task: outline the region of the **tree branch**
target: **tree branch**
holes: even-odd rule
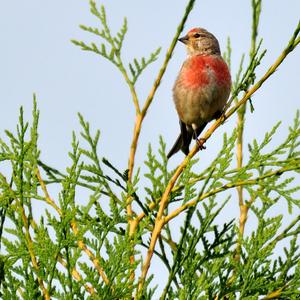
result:
[[[186,167],[191,158],[199,151],[199,146],[197,143],[179,166],[170,180],[162,196],[159,206],[159,210],[156,217],[154,229],[152,233],[150,244],[142,269],[142,274],[139,281],[138,291],[142,289],[148,271],[155,246],[159,235],[165,223],[177,215],[183,210],[186,209],[186,204],[177,210],[173,215],[169,215],[167,221],[163,214],[168,202],[170,193],[180,175]],[[247,102],[250,98],[277,69],[280,64],[282,63],[289,53],[293,51],[295,47],[299,44],[300,40],[298,36],[300,29],[300,21],[295,31],[287,46],[274,63],[263,76],[263,77],[254,84],[235,105],[235,106],[213,123],[213,125],[207,130],[202,138],[206,142],[216,130],[219,127],[243,105]]]

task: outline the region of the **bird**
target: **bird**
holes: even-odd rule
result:
[[[188,57],[184,62],[176,79],[173,89],[173,100],[179,117],[180,129],[181,131],[175,143],[167,155],[168,159],[180,150],[187,156],[189,152],[189,146],[193,137],[197,142],[200,149],[204,149],[204,140],[197,138],[209,122],[220,117],[230,94],[231,86],[231,76],[228,66],[222,57],[218,40],[214,35],[203,28],[193,28],[184,36],[177,40],[186,45]]]

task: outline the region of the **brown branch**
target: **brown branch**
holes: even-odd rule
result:
[[[240,215],[239,222],[239,237],[237,241],[236,255],[235,258],[238,262],[240,258],[241,246],[241,240],[243,237],[249,209],[250,206],[244,203],[243,192],[243,186],[239,186],[237,190],[239,202]],[[261,11],[261,0],[252,0],[252,23],[251,46],[249,55],[251,60],[255,59],[256,53],[258,32],[258,28]],[[237,129],[237,169],[241,169],[243,165],[243,141],[245,121],[246,107],[246,103],[238,110]]]
[[[236,261],[240,261],[240,259],[242,240],[244,235],[245,227],[248,216],[248,214],[249,210],[256,199],[257,198],[257,194],[253,195],[252,195],[251,199],[246,203],[242,202],[242,204],[239,204],[240,209],[239,228],[239,237],[238,239],[235,253],[234,258]],[[237,188],[239,192],[239,188],[242,190],[242,187],[243,186]],[[258,189],[260,190],[264,189],[262,187]]]
[[[132,178],[134,165],[136,149],[137,149],[137,145],[141,129],[142,123],[144,117],[141,113],[136,115],[136,119],[134,128],[133,137],[131,145],[129,158],[128,167],[129,171],[128,176],[130,181]]]
[[[150,263],[156,243],[158,237],[165,222],[163,215],[165,209],[167,205],[169,197],[169,195],[178,178],[188,163],[191,155],[191,152],[185,159],[181,165],[178,168],[173,176],[170,180],[163,195],[161,199],[159,208],[155,222],[154,229],[152,233],[150,244],[147,253],[147,255],[142,268],[142,273],[139,281],[139,285],[138,289],[141,290],[143,286],[148,270],[150,266]]]
[[[86,253],[101,277],[106,284],[109,285],[110,283],[103,269],[100,265],[100,263],[98,259],[88,248],[82,240],[78,240],[77,243],[80,249],[84,251]],[[71,223],[71,227],[76,237],[78,234],[78,230],[76,222],[73,220]]]
[[[203,194],[198,197],[197,198],[186,203],[169,214],[164,218],[165,222],[166,223],[177,216],[188,208],[192,206],[194,206],[199,202],[207,198],[229,189],[238,187],[242,186],[255,185],[260,184],[264,179],[269,178],[275,176],[279,176],[283,173],[290,171],[299,171],[300,169],[300,165],[295,166],[285,167],[268,173],[256,178],[242,181],[238,181],[233,183],[228,183],[220,187],[209,192]],[[255,198],[253,198],[252,202],[247,205],[251,205]]]
[[[238,262],[240,258],[241,244],[241,238],[243,237],[244,233],[245,226],[247,219],[248,214],[249,206],[244,203],[243,194],[243,186],[238,186],[237,189],[239,204],[240,213],[239,222],[239,237],[237,243],[236,253],[235,258]],[[246,106],[244,104],[238,112],[237,131],[237,169],[241,169],[243,166],[243,139],[245,119]]]
[[[51,198],[49,194],[46,186],[41,176],[40,171],[37,167],[35,174],[36,173],[37,178],[42,189],[45,195],[45,199],[48,204],[54,208],[59,215],[60,216],[62,215],[62,211],[61,210]]]
[[[186,7],[184,15],[177,29],[176,33],[166,54],[164,62],[150,91],[140,115],[140,119],[137,118],[131,150],[130,154],[129,165],[129,179],[131,179],[133,171],[134,163],[137,141],[138,140],[142,122],[152,102],[156,92],[161,82],[161,80],[166,70],[168,64],[170,60],[179,36],[183,30],[185,24],[189,15],[193,8],[194,4],[196,0],[189,0],[189,1]],[[135,299],[137,299],[141,290],[142,290],[147,272],[150,264],[150,262],[158,235],[157,235],[161,230],[163,223],[161,219],[164,208],[159,212],[154,228],[152,236],[155,240],[151,239],[150,245],[146,259],[142,269],[142,274],[140,278],[139,283],[136,294]],[[138,221],[137,221],[131,223],[132,225],[129,232],[133,233],[135,231]],[[167,203],[168,194],[165,193],[166,196],[163,203]]]

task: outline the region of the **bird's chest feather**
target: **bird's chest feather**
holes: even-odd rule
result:
[[[218,88],[218,86],[227,86],[231,84],[230,75],[228,68],[226,64],[221,57],[213,55],[208,55],[206,56],[201,55],[192,57],[187,61],[183,67],[180,80],[183,86],[190,89],[204,89],[209,87],[214,88]]]
[[[216,114],[218,112],[222,110],[230,93],[231,79],[227,65],[219,55],[197,55],[189,58],[184,64],[174,86],[173,92],[175,105],[180,118],[184,123],[189,125],[192,124],[200,125],[204,122],[209,122]]]

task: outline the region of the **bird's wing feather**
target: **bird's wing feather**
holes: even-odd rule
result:
[[[173,146],[169,152],[167,156],[167,158],[169,158],[180,150],[186,155],[188,155],[189,151],[189,145],[191,141],[192,137],[192,132],[188,131],[186,127],[186,124],[184,123],[180,120],[180,124],[181,132],[175,142]]]

